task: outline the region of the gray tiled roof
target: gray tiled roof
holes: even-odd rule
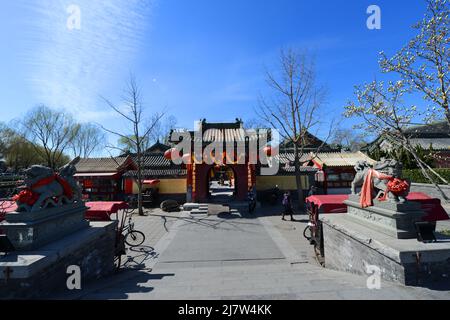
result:
[[[186,169],[178,168],[167,168],[163,169],[146,169],[142,170],[142,174],[144,178],[153,178],[172,177],[183,177],[187,175],[187,171]],[[137,175],[137,171],[129,171],[124,174],[125,177],[136,177]]]
[[[153,154],[149,154],[145,155],[142,159],[143,165],[145,167],[169,167],[172,165],[170,160],[166,159],[162,153],[155,153]],[[136,156],[133,160],[137,161]]]
[[[88,158],[82,159],[76,164],[76,168],[78,173],[87,173],[91,172],[95,173],[102,172],[108,173],[109,172],[117,172],[125,165],[128,158],[126,157],[119,157],[115,158]]]
[[[330,153],[320,153],[315,156],[314,161],[321,165],[325,165],[328,167],[354,167],[358,161],[366,161],[371,164],[374,164],[376,161],[372,159],[365,154],[361,152],[341,152],[337,153],[334,152]]]
[[[351,153],[353,152],[325,152],[316,154],[311,153],[303,154],[300,159],[301,163],[308,162],[312,159],[321,165],[325,164],[326,166],[331,167],[355,166],[357,161],[365,160],[371,163],[376,162],[363,153],[359,152]],[[291,165],[294,160],[294,153],[280,153],[278,157],[281,165]]]
[[[433,149],[434,150],[450,150],[450,138],[412,138],[411,140],[410,138],[410,143],[414,146],[419,146],[419,145],[424,149],[429,149],[431,145]]]
[[[405,130],[405,133],[409,135],[410,138],[450,138],[450,129],[449,125],[447,121],[440,121],[428,125],[416,126],[411,127]]]

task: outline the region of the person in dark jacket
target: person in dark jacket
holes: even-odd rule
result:
[[[254,195],[253,190],[252,188],[249,188],[247,197],[248,201],[248,209],[249,213],[253,213],[255,211],[256,207],[256,200]]]
[[[291,219],[291,221],[295,221],[293,215],[293,211],[292,204],[291,195],[289,191],[286,191],[284,194],[282,202],[284,208],[282,216],[282,220],[285,220],[285,215],[290,215]]]

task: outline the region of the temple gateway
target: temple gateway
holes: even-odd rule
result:
[[[143,156],[143,182],[145,192],[156,192],[159,200],[172,199],[181,202],[207,202],[240,201],[246,200],[248,191],[255,190],[259,201],[264,201],[268,199],[267,195],[275,190],[288,191],[295,197],[297,188],[293,163],[294,158],[293,147],[285,141],[279,142],[279,152],[275,152],[270,146],[273,141],[271,131],[267,129],[248,130],[239,118],[235,122],[221,123],[211,123],[204,120],[200,121],[199,127],[192,131],[179,131],[178,134],[189,138],[193,155],[189,163],[176,163],[170,154],[172,149],[179,144],[181,139],[171,139],[165,144],[159,142],[147,149]],[[358,161],[373,161],[362,153],[341,152],[333,148],[318,138],[311,135],[309,142],[305,149],[307,153],[302,156],[301,183],[305,197],[314,184],[320,193],[332,194],[350,190],[351,182],[354,177],[354,167]],[[137,158],[135,154],[129,153],[113,158],[99,158],[81,159],[77,165],[77,172],[75,176],[82,188],[84,197],[93,200],[123,200],[132,195],[137,194]],[[195,147],[201,145],[201,153],[210,154],[213,163],[209,163],[195,154]],[[276,170],[268,175],[263,172],[270,166],[264,158],[270,155],[273,162],[277,164]],[[210,145],[221,145],[223,152],[216,155],[216,150],[210,151]],[[321,153],[312,157],[312,152],[321,146]],[[184,158],[187,152],[180,152],[179,157]],[[238,147],[243,147],[244,153],[239,152]]]

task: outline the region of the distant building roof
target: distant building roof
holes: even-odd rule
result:
[[[279,154],[273,156],[274,161],[279,161],[280,169],[278,173],[278,175],[291,175],[295,173],[295,168],[293,164],[294,158],[294,154],[292,153],[279,153]],[[300,170],[301,173],[310,173],[312,174],[318,171],[318,169],[313,167],[301,167]]]
[[[440,121],[428,125],[414,126],[409,128],[405,130],[405,134],[406,132],[410,138],[450,138],[450,127],[447,121]]]
[[[158,141],[144,152],[147,154],[152,153],[163,153],[171,148],[171,147],[165,144],[161,143]]]
[[[305,142],[302,148],[304,152],[308,152],[315,151],[319,148],[321,148],[321,151],[324,152],[338,151],[338,149],[328,144],[314,135],[308,132],[307,132],[305,136]],[[294,149],[294,143],[290,140],[289,139],[285,139],[280,145],[280,152],[292,152]]]
[[[179,168],[175,168],[155,169],[146,169],[142,170],[142,174],[144,178],[154,178],[175,177],[173,178],[180,177],[185,177],[187,174],[187,170],[180,167]],[[125,177],[131,177],[136,178],[137,176],[137,171],[129,171],[124,174]]]
[[[127,170],[129,168],[135,168],[133,160],[129,157],[118,157],[114,158],[88,158],[82,159],[76,164],[76,168],[78,173],[101,173],[118,172],[123,170]]]
[[[160,153],[155,153],[151,154],[147,154],[142,157],[142,159],[143,167],[147,168],[156,167],[169,167],[173,166],[173,163],[169,160],[164,157],[164,154]]]
[[[374,164],[376,161],[372,159],[365,154],[361,152],[354,152],[356,153],[348,152],[334,152],[330,153],[320,153],[315,156],[310,154],[309,156],[312,163],[316,166],[321,169],[325,166],[328,167],[354,167],[358,161],[366,161],[371,164]]]
[[[421,147],[428,150],[431,146],[433,150],[442,151],[450,150],[450,127],[447,121],[440,121],[432,124],[419,126],[414,126],[409,128],[404,131],[409,138],[412,145]],[[376,140],[364,147],[363,150],[373,151],[375,148],[379,147],[383,150],[388,151],[393,148],[393,144],[388,139],[383,136],[379,136]]]
[[[200,137],[202,142],[208,144],[216,141],[225,142],[237,142],[256,141],[259,139],[264,138],[269,142],[270,134],[270,129],[258,129],[248,130],[244,128],[242,120],[236,118],[236,122],[224,123],[208,123],[205,119],[201,121],[201,137],[198,134],[200,130],[196,129],[198,131],[178,131],[181,132],[188,132],[191,136],[192,141],[196,142],[200,142]],[[177,143],[177,141],[173,141],[171,142]]]

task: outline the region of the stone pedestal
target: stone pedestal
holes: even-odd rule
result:
[[[76,203],[48,209],[36,212],[15,212],[7,214],[4,222],[0,224],[0,227],[7,236],[17,251],[25,251],[34,250],[52,242],[56,241],[73,233],[88,227],[89,223],[85,218],[85,213],[87,209],[83,202]]]
[[[54,295],[71,292],[67,286],[67,280],[71,274],[68,274],[68,266],[78,266],[80,270],[82,288],[90,281],[104,277],[114,272],[115,243],[117,222],[92,222],[90,228],[84,228],[61,239],[48,244],[35,251],[24,251],[11,253],[4,257],[0,257],[0,299],[44,299],[50,295]]]
[[[425,244],[414,239],[402,239],[374,229],[371,224],[364,225],[359,221],[346,214],[334,214],[330,215],[323,215],[321,219],[323,225],[325,260],[325,267],[332,269],[368,276],[373,274],[373,266],[380,270],[382,279],[404,285],[419,286],[442,290],[450,290],[450,239],[438,236],[438,242]]]
[[[426,213],[421,208],[420,203],[416,202],[394,203],[396,202],[382,201],[374,200],[374,206],[366,208],[361,208],[359,201],[359,196],[355,195],[350,195],[349,200],[344,202],[348,208],[348,216],[352,218],[357,222],[398,239],[412,239],[417,237],[416,234],[415,223],[422,220]]]

